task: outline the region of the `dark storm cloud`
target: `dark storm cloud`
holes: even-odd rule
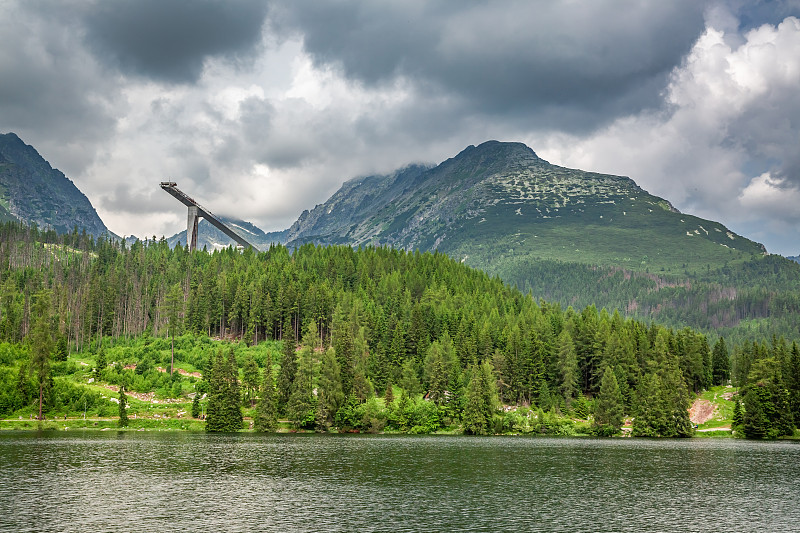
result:
[[[86,11],[84,20],[87,42],[98,57],[126,72],[169,82],[194,82],[201,73],[204,59],[209,56],[220,55],[235,56],[248,53],[260,40],[262,23],[267,9],[263,0],[230,0],[223,2],[207,0],[123,0],[114,2],[100,1]]]
[[[555,126],[573,130],[591,128],[617,116],[658,105],[668,74],[682,59],[704,28],[703,10],[706,3],[689,0],[669,2],[538,2],[522,1],[498,3],[476,1],[452,3],[347,1],[321,4],[307,0],[291,0],[272,10],[271,22],[276,31],[293,29],[303,36],[305,48],[318,64],[334,65],[346,76],[372,87],[390,83],[401,76],[417,84],[421,94],[463,99],[465,107],[476,113],[500,117],[525,117],[539,127]]]

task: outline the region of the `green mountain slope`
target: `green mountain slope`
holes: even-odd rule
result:
[[[516,262],[533,258],[622,267],[640,271],[668,269],[694,270],[749,258],[753,254],[764,254],[763,246],[731,232],[721,224],[678,212],[665,200],[647,193],[628,178],[565,168],[545,162],[524,144],[490,141],[464,151],[434,168],[412,166],[387,176],[376,176],[349,181],[327,202],[302,215],[289,231],[288,243],[305,242],[363,244],[387,244],[404,249],[439,250],[479,268],[497,272],[513,269]]]
[[[411,166],[391,174],[350,180],[326,202],[304,213],[287,232],[289,247],[308,242],[357,246],[366,244],[389,245],[404,249],[437,250],[541,297],[578,308],[593,304],[677,327],[690,326],[735,340],[795,334],[800,326],[800,266],[780,256],[767,255],[762,245],[729,231],[723,224],[678,212],[668,201],[648,193],[628,178],[559,167],[546,162],[524,144],[490,141],[468,149],[435,167]]]
[[[61,233],[72,231],[76,227],[96,236],[108,234],[108,230],[85,195],[61,172],[51,167],[34,148],[26,144],[14,133],[0,134],[0,221],[19,220],[29,224],[34,223],[43,228],[52,228]]]

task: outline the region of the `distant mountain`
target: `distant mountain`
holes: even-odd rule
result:
[[[796,256],[791,256],[787,257],[787,259],[800,263],[800,255]]]
[[[108,230],[86,196],[61,172],[54,168],[31,146],[27,145],[14,133],[0,134],[0,221],[17,220],[30,224],[34,223],[41,228],[52,228],[61,233],[72,231],[76,227],[94,236],[109,235]]]
[[[219,219],[260,250],[264,251],[268,249],[271,244],[285,244],[288,230],[266,233],[251,223],[238,219],[217,216]],[[209,252],[227,247],[236,243],[204,219],[200,219],[198,226],[197,248],[201,250],[205,247]],[[185,246],[186,242],[186,229],[166,239],[171,248],[179,244]]]
[[[408,250],[441,251],[492,273],[514,268],[515,263],[532,259],[549,259],[598,265],[621,266],[632,270],[695,269],[765,253],[763,246],[738,235],[718,223],[678,212],[667,200],[649,194],[629,178],[565,168],[548,163],[523,144],[492,141],[471,147],[435,167],[413,165],[384,176],[372,176],[348,181],[328,201],[305,213],[290,227],[287,238],[290,245],[305,242],[358,245],[366,244],[389,245]]]

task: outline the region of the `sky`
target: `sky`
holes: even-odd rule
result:
[[[591,0],[422,1],[418,0],[0,0],[0,133],[14,132],[84,191],[110,230],[120,235],[169,236],[185,228],[185,209],[158,186],[169,179],[213,212],[245,219],[268,231],[286,229],[304,211],[326,201],[348,178],[392,171],[410,163],[438,163],[488,139],[523,142],[552,164],[631,177],[648,192],[669,199],[678,210],[718,221],[782,255],[800,255],[800,0]]]

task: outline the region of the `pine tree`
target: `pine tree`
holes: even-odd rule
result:
[[[293,328],[291,325],[291,320],[286,320],[290,325],[285,329],[283,339],[283,349],[277,389],[278,405],[279,412],[285,413],[293,387],[293,382],[297,371],[296,356],[296,342]]]
[[[51,381],[50,372],[50,360],[54,347],[52,322],[51,317],[51,295],[49,291],[41,291],[36,295],[31,312],[33,323],[30,334],[31,346],[31,364],[28,370],[35,374],[38,388],[38,400],[39,408],[38,419],[42,420],[43,406]]]
[[[94,370],[94,376],[96,381],[100,380],[102,376],[102,372],[107,366],[107,361],[104,348],[101,345],[99,349],[97,355],[96,366]]]
[[[425,362],[426,380],[428,384],[428,398],[438,406],[442,406],[446,401],[448,382],[447,368],[446,368],[441,345],[438,341],[434,341],[431,345],[428,351]]]
[[[384,405],[387,409],[391,408],[394,402],[394,397],[393,386],[391,380],[387,385],[384,397]]]
[[[320,366],[320,373],[318,386],[317,405],[317,426],[321,429],[327,429],[333,424],[336,413],[344,402],[345,398],[342,387],[339,364],[335,352],[333,348],[329,348],[324,354]]]
[[[209,383],[206,430],[210,432],[233,432],[241,429],[243,420],[240,403],[241,403],[240,392],[238,380],[238,368],[235,361],[235,354],[232,347],[227,358],[223,354],[222,350],[218,350],[215,354],[211,368]]]
[[[484,435],[488,433],[489,422],[486,418],[485,393],[483,389],[483,383],[482,374],[477,365],[473,364],[470,369],[471,376],[467,387],[466,396],[466,402],[462,416],[462,420],[465,434],[478,435]]]
[[[743,415],[740,398],[736,397],[734,405],[732,419],[732,431],[741,431],[743,423]]]
[[[610,436],[618,433],[623,425],[623,403],[622,398],[616,377],[611,367],[606,367],[601,381],[601,385],[595,409],[594,429],[597,434],[605,436]]]
[[[293,382],[293,388],[287,406],[287,416],[296,428],[308,429],[313,427],[316,417],[317,398],[314,394],[314,371],[313,348],[305,344],[298,353],[297,362],[297,370]]]
[[[365,375],[360,369],[355,372],[353,380],[352,395],[362,404],[374,396],[374,389],[372,385]]]
[[[118,399],[119,403],[119,416],[118,425],[121,427],[127,427],[129,423],[127,413],[127,397],[124,391],[124,386],[120,386]]]
[[[579,373],[577,357],[572,339],[568,331],[564,329],[559,335],[556,341],[557,364],[559,383],[559,391],[564,400],[568,409],[578,390],[578,377]]]
[[[671,407],[666,400],[661,379],[654,373],[644,375],[640,381],[637,396],[636,416],[634,420],[632,432],[633,436],[650,437],[668,436],[670,432]]]
[[[413,361],[410,359],[404,362],[401,370],[400,387],[407,392],[410,397],[421,392],[421,387],[417,373]]]
[[[259,400],[256,406],[256,413],[254,423],[254,429],[258,432],[274,432],[277,426],[277,419],[276,392],[273,377],[271,361],[268,361],[265,367],[262,381]]]
[[[494,377],[494,373],[490,363],[486,360],[481,365],[473,364],[470,369],[470,376],[465,395],[465,405],[461,416],[465,434],[481,435],[492,434],[494,414],[499,403]]]
[[[170,336],[171,353],[170,372],[171,376],[174,371],[174,337],[180,326],[180,314],[183,309],[184,302],[183,293],[179,283],[175,283],[170,289],[165,298],[164,307],[167,317],[167,322],[168,332]]]
[[[58,362],[62,362],[67,360],[69,351],[68,344],[67,340],[65,336],[61,335],[58,339],[56,343],[55,350],[53,355],[53,359]]]
[[[712,379],[713,385],[724,385],[730,377],[731,371],[729,353],[724,338],[722,337],[714,344],[712,359]]]
[[[248,354],[245,360],[243,371],[243,383],[245,390],[246,401],[253,407],[255,403],[255,396],[260,386],[260,379],[259,370],[257,365],[251,354]]]
[[[201,414],[200,393],[196,392],[192,401],[191,416],[194,418],[199,418]]]

